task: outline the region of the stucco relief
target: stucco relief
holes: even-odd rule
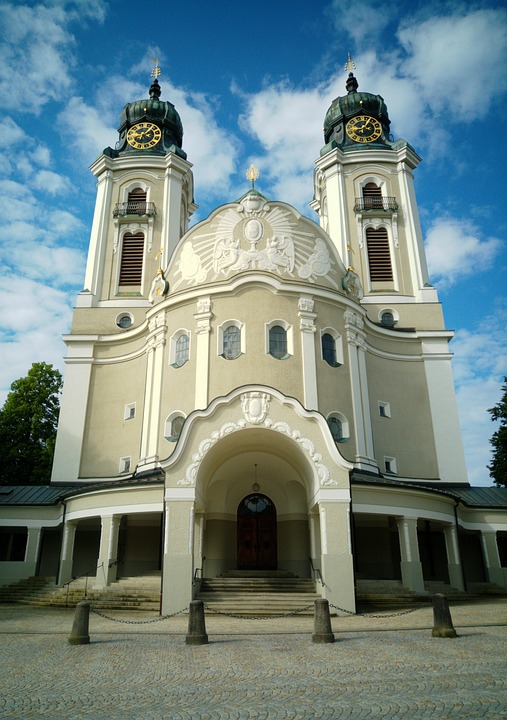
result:
[[[299,430],[293,430],[286,422],[273,422],[270,418],[266,418],[262,421],[254,424],[261,424],[265,427],[285,435],[298,443],[303,451],[315,468],[321,486],[329,487],[338,485],[337,481],[331,478],[331,474],[328,467],[323,463],[321,454],[317,452],[314,443],[308,438],[302,437]],[[197,452],[192,455],[192,461],[187,467],[183,478],[177,481],[178,486],[195,487],[200,466],[206,454],[219,440],[236,431],[245,429],[248,420],[242,418],[236,422],[225,423],[220,429],[212,432],[210,437],[200,442]],[[249,393],[250,397],[256,394],[264,395],[261,393]]]
[[[174,279],[171,290],[177,290],[183,283],[193,286],[207,281],[211,282],[247,270],[257,270],[273,272],[281,276],[298,277],[313,283],[324,276],[332,286],[338,289],[336,262],[332,257],[325,241],[311,230],[311,226],[302,223],[290,209],[267,203],[261,196],[248,196],[234,208],[228,207],[221,211],[211,222],[196,230],[184,244],[174,264]]]
[[[245,419],[252,424],[260,424],[264,422],[269,411],[270,395],[266,393],[256,392],[241,395],[241,403]]]

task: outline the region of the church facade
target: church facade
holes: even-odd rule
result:
[[[332,102],[324,122],[324,142],[314,172],[315,223],[284,202],[267,198],[254,187],[255,169],[250,168],[251,189],[188,229],[195,208],[192,167],[182,147],[183,127],[174,105],[161,99],[156,70],[148,98],[129,103],[122,112],[116,149],[107,148],[90,168],[98,182],[84,290],[78,295],[67,345],[65,380],[51,486],[47,488],[4,488],[0,494],[3,547],[0,565],[3,584],[36,574],[54,576],[61,585],[93,568],[94,587],[106,587],[119,578],[161,572],[162,613],[177,612],[195,596],[200,577],[216,577],[231,570],[256,573],[280,571],[315,580],[320,593],[338,607],[354,612],[357,580],[397,580],[408,589],[422,594],[432,579],[463,591],[476,582],[507,589],[507,491],[468,486],[449,351],[452,333],[445,328],[442,309],[428,275],[414,187],[414,172],[421,158],[405,140],[392,138],[387,108],[382,97],[361,91],[351,72],[343,95]]]

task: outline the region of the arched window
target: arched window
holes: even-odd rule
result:
[[[119,280],[119,286],[140,286],[142,281],[144,246],[144,234],[141,232],[134,234],[128,232],[123,236]]]
[[[230,325],[223,330],[223,341],[222,354],[225,359],[236,359],[241,353],[241,329],[235,325]]]
[[[333,416],[328,419],[328,424],[330,428],[333,438],[336,442],[340,442],[343,438],[343,429],[341,420],[338,418]]]
[[[179,439],[185,418],[182,414],[174,414],[166,420],[164,437],[169,442],[175,442]]]
[[[337,443],[345,443],[349,438],[349,423],[343,414],[338,412],[334,412],[328,416],[327,421],[329,427],[334,441]]]
[[[322,357],[331,367],[336,367],[340,364],[337,362],[336,347],[335,339],[330,333],[324,333],[321,340],[322,342]]]
[[[188,361],[189,357],[189,337],[187,334],[183,334],[176,340],[175,347],[175,359],[173,365],[175,367],[180,367]]]
[[[277,359],[284,359],[288,357],[287,344],[287,331],[281,325],[274,325],[269,330],[269,352],[271,356]]]
[[[376,229],[370,227],[366,229],[366,240],[370,278],[371,282],[380,281],[393,281],[393,275],[387,229],[383,227],[376,228]]]
[[[142,215],[146,214],[146,210],[147,192],[141,188],[137,187],[132,190],[128,193],[127,206],[127,214],[137,214]]]

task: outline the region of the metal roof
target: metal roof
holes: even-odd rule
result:
[[[75,486],[38,486],[30,485],[28,486],[0,486],[0,505],[31,505],[55,505],[72,489],[76,489]]]
[[[0,506],[42,506],[55,505],[71,495],[95,491],[102,489],[159,484],[163,484],[163,479],[151,477],[145,478],[133,478],[116,481],[90,484],[86,483],[63,484],[52,486],[0,486]]]

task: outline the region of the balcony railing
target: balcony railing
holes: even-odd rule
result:
[[[374,210],[380,210],[388,212],[398,212],[398,203],[394,197],[378,196],[373,196],[371,197],[360,197],[355,199],[354,211],[358,212]]]
[[[131,215],[139,215],[156,216],[156,210],[154,202],[139,201],[127,201],[129,202],[117,203],[113,211],[113,217],[121,217]]]

